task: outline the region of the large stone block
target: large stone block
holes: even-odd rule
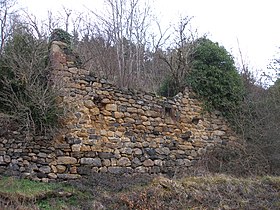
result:
[[[60,164],[76,164],[77,163],[77,159],[73,157],[66,156],[62,156],[57,158],[57,163]]]
[[[60,179],[67,179],[65,180],[72,179],[77,179],[82,177],[78,174],[59,174],[56,176]]]
[[[89,165],[98,167],[102,166],[101,159],[99,158],[81,158],[81,164],[84,165]]]
[[[121,167],[108,167],[108,171],[111,173],[115,174],[119,174],[123,172],[123,168]]]
[[[98,152],[98,156],[103,159],[107,159],[114,158],[114,154],[110,152]]]

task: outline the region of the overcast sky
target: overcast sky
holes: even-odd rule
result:
[[[280,17],[280,1],[278,0],[199,0],[153,0],[156,11],[163,23],[176,22],[179,16],[194,16],[192,23],[193,27],[198,29],[200,34],[206,33],[211,40],[218,42],[236,57],[238,53],[238,49],[237,38],[239,41],[240,47],[244,56],[252,67],[259,69],[265,69],[269,62],[276,54],[280,45],[280,29],[279,25]],[[37,16],[46,17],[48,9],[57,12],[63,5],[67,8],[83,11],[86,7],[93,10],[102,6],[102,0],[18,0],[19,4],[26,8]]]

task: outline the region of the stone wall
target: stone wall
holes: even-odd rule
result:
[[[23,146],[20,141],[13,139],[4,139],[0,145],[0,166],[8,168],[14,171],[19,171],[27,176],[33,176],[46,179],[66,179],[77,178],[83,175],[89,175],[94,172],[125,173],[168,173],[178,169],[192,166],[206,151],[212,148],[217,144],[223,144],[236,141],[237,137],[219,113],[207,113],[203,111],[202,103],[196,99],[195,94],[187,89],[170,100],[150,93],[119,89],[102,79],[97,78],[84,69],[78,68],[75,62],[75,57],[69,50],[66,44],[55,40],[50,47],[50,57],[52,65],[51,79],[55,87],[62,90],[58,102],[66,111],[66,116],[63,120],[64,128],[55,139],[47,141],[36,140]]]

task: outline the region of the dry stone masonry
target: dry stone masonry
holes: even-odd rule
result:
[[[75,56],[71,53],[65,43],[58,41],[53,41],[50,50],[50,57],[52,65],[51,78],[54,85],[62,90],[58,103],[66,110],[67,114],[63,120],[64,126],[59,135],[54,140],[38,139],[24,143],[15,138],[3,139],[0,143],[0,171],[10,170],[27,176],[36,177],[44,180],[53,179],[74,179],[84,175],[89,175],[95,172],[122,173],[168,173],[178,169],[190,167],[205,153],[216,145],[234,142],[238,139],[219,112],[207,113],[203,111],[202,104],[189,89],[171,99],[133,90],[121,90],[112,85],[104,79],[100,79],[92,75],[86,70],[78,67]]]

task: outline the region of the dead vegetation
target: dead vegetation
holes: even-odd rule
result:
[[[270,176],[239,178],[227,175],[219,174],[212,174],[208,173],[201,176],[189,176],[178,179],[173,179],[160,176],[155,177],[144,175],[122,176],[103,174],[97,174],[87,179],[62,185],[55,185],[51,184],[34,182],[26,180],[18,180],[11,178],[5,178],[0,180],[0,209],[137,209],[141,210],[195,209],[280,209],[280,178]],[[21,189],[15,190],[16,186],[21,186]]]

